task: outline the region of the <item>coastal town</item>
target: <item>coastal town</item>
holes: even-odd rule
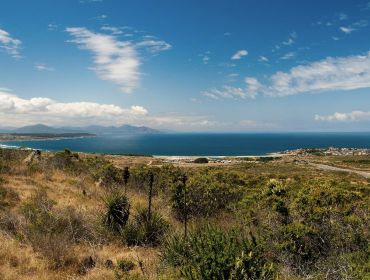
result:
[[[288,150],[279,152],[277,153],[283,155],[298,156],[310,156],[314,155],[321,156],[333,156],[354,155],[370,155],[370,149],[364,148],[340,148],[328,147],[330,148],[320,149],[316,148],[312,149],[302,149]]]

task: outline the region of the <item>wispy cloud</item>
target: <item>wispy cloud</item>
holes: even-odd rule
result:
[[[240,75],[236,73],[232,73],[234,74],[230,74],[225,77],[230,77],[228,78],[232,77],[235,77]]]
[[[284,60],[293,58],[294,56],[295,58],[296,53],[295,52],[291,52],[284,55],[284,56],[280,58],[280,59]]]
[[[204,96],[210,97],[214,99],[227,98],[237,99],[241,98],[243,99],[250,98],[255,99],[255,96],[258,95],[257,91],[261,86],[259,82],[254,78],[245,78],[245,83],[247,84],[245,88],[241,88],[224,85],[222,90],[219,90],[215,88],[212,88],[208,91],[203,93]]]
[[[163,41],[147,40],[139,42],[135,44],[130,41],[119,41],[116,36],[92,32],[83,27],[78,28],[67,28],[66,31],[76,38],[69,41],[78,44],[79,49],[86,49],[91,51],[94,55],[94,62],[96,66],[89,69],[94,70],[100,79],[109,81],[118,86],[124,93],[132,93],[133,89],[138,88],[140,85],[141,74],[139,70],[141,64],[138,48],[145,47],[147,51],[153,54],[161,51],[171,49],[170,45]]]
[[[190,98],[190,102],[191,101],[195,103],[200,104],[203,102],[197,100],[194,98]]]
[[[48,30],[51,31],[56,30],[58,27],[58,25],[53,23],[52,24],[48,24]]]
[[[19,55],[19,51],[21,48],[20,46],[22,42],[20,40],[12,38],[10,34],[7,31],[0,29],[0,51],[3,51],[11,55],[12,55],[13,58],[23,58]]]
[[[15,95],[0,91],[0,119],[4,122],[10,125],[23,125],[33,123],[40,123],[40,119],[49,124],[65,123],[66,122],[70,123],[99,124],[119,124],[128,123],[144,116],[149,112],[141,106],[133,106],[129,109],[125,109],[115,105],[102,104],[87,102],[61,103],[51,99],[40,97],[28,99],[22,99]]]
[[[111,31],[113,35],[114,34],[121,34],[124,32],[118,29],[120,28],[115,27],[111,27],[105,26],[100,28],[102,29],[100,30],[107,31]]]
[[[289,38],[287,42],[282,42],[282,44],[291,46],[294,41],[290,38]]]
[[[52,67],[47,67],[45,64],[41,63],[35,63],[35,68],[40,71],[44,71],[42,70],[49,71],[53,71],[56,70]]]
[[[107,18],[107,16],[105,15],[100,15],[102,16],[98,16],[91,19],[101,21]]]
[[[202,95],[210,98],[213,99],[220,100],[218,99],[220,98],[215,95],[208,92],[203,92]]]
[[[100,28],[101,30],[105,31],[109,31],[116,35],[118,34],[122,34],[125,33],[121,30],[129,29],[130,30],[134,28],[126,26],[122,27],[114,27],[104,26]],[[153,37],[155,36],[151,36],[149,37]]]
[[[231,59],[235,60],[240,59],[244,56],[248,55],[248,52],[245,50],[239,50],[238,52],[231,57]]]
[[[263,62],[268,62],[269,61],[266,57],[262,56],[261,55],[258,61]]]
[[[341,30],[347,34],[350,34],[351,32],[357,30],[349,27],[345,28],[347,27],[340,27],[340,31]]]
[[[169,50],[173,47],[172,46],[164,41],[149,40],[145,40],[136,44],[137,47],[146,47],[146,50],[151,53],[156,53],[162,51]]]
[[[289,72],[277,72],[270,77],[271,85],[256,85],[256,91],[264,93],[266,95],[276,97],[290,95],[307,92],[315,93],[329,91],[351,90],[361,88],[366,88],[370,87],[370,52],[363,56],[359,55],[355,56],[333,58],[329,57],[320,61],[311,63],[305,66],[301,65],[291,68]]]
[[[348,19],[348,15],[344,14],[345,13],[340,13],[338,16],[340,21],[341,20],[347,20]]]
[[[356,111],[354,111],[350,113],[340,113],[336,112],[332,115],[326,116],[315,115],[315,120],[318,121],[327,121],[332,122],[336,121],[341,122],[345,122],[364,121],[370,121],[370,112]]]
[[[222,35],[227,36],[231,36],[231,33],[225,33]]]
[[[219,63],[218,66],[229,67],[234,67],[237,65],[233,63],[229,63],[225,62],[226,63]]]
[[[332,39],[338,41],[336,40],[341,40],[337,37],[332,36]]]

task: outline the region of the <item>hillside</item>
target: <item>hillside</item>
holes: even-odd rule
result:
[[[266,162],[250,158],[243,163],[217,166],[205,164],[187,166],[162,163],[158,158],[73,153],[67,149],[56,153],[35,153],[29,158],[31,151],[19,149],[0,149],[0,279],[75,279],[106,280],[193,279],[205,280],[212,279],[369,279],[370,252],[368,245],[370,241],[369,206],[369,180],[355,174],[321,169],[296,161],[300,157],[289,156],[274,158]],[[310,156],[305,160],[370,170],[369,156],[342,156],[338,157]]]
[[[128,125],[126,124],[119,127],[110,126],[108,127],[93,125],[85,127],[66,127],[56,128],[48,126],[41,124],[32,125],[14,129],[10,128],[0,129],[0,133],[38,133],[36,134],[45,133],[51,134],[74,133],[81,133],[104,134],[157,134],[164,132],[147,127],[143,126],[139,127]]]

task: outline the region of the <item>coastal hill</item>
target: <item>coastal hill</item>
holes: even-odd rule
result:
[[[0,128],[0,133],[17,133],[40,134],[40,133],[49,134],[77,133],[107,134],[114,133],[121,134],[159,134],[164,132],[143,126],[140,127],[128,125],[126,124],[119,127],[110,126],[108,127],[93,125],[85,127],[64,127],[56,128],[48,126],[41,124],[33,125],[18,128],[10,128],[8,127],[4,129]]]

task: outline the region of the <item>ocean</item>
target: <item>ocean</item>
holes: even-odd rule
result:
[[[40,141],[0,142],[0,147],[17,147],[24,146],[34,149],[39,149],[45,151],[58,151],[67,148],[77,152],[109,154],[132,154],[164,156],[260,156],[275,152],[303,148],[326,148],[331,146],[338,148],[370,148],[370,133],[246,133],[244,134],[232,133],[223,134],[219,133],[169,133],[167,134],[148,134],[140,135],[136,134],[124,135],[120,134],[100,135],[100,137],[90,138],[67,139]]]

